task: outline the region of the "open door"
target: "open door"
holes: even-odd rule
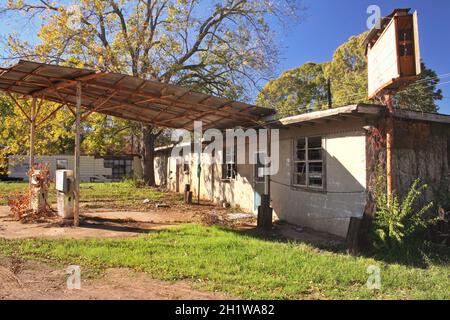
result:
[[[265,152],[256,152],[254,155],[253,176],[254,201],[254,207],[253,209],[256,214],[261,203],[261,197],[265,191],[265,186],[266,180],[264,175],[264,171],[265,165],[261,162],[261,158],[264,159],[265,157]]]

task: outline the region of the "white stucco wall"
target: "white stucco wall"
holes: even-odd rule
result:
[[[252,184],[252,165],[238,165],[237,171],[238,173],[235,179],[227,180],[222,180],[222,165],[217,161],[213,162],[210,156],[203,154],[201,157],[202,167],[200,179],[200,195],[201,199],[208,200],[220,205],[223,200],[229,203],[234,207],[238,207],[245,211],[253,211],[253,198],[254,196]],[[167,174],[168,180],[167,186],[168,190],[183,193],[185,184],[190,184],[195,200],[197,199],[198,191],[197,163],[198,154],[193,154],[190,157],[185,155],[184,161],[188,162],[190,166],[189,172],[184,172],[182,163],[177,170],[177,159],[170,157],[167,161]],[[158,185],[161,181],[159,166],[163,160],[162,154],[155,157],[155,179]]]
[[[282,164],[279,173],[272,177],[271,188],[271,199],[275,214],[282,220],[292,223],[335,234],[342,237],[346,236],[350,217],[357,217],[362,216],[366,202],[365,134],[361,131],[354,131],[321,135],[324,152],[325,180],[325,188],[321,190],[315,190],[291,186],[291,161],[295,139],[309,135],[304,133],[293,131],[283,134],[280,143],[280,160]]]
[[[366,142],[365,133],[362,129],[363,121],[340,121],[332,124],[310,125],[299,127],[291,127],[280,130],[280,168],[278,173],[271,177],[271,202],[275,214],[282,220],[292,223],[331,233],[342,237],[346,236],[350,217],[358,217],[362,216],[366,202]],[[222,180],[222,165],[211,162],[208,156],[202,155],[202,170],[200,180],[201,198],[218,203],[225,201],[248,212],[254,212],[254,202],[253,165],[248,164],[238,165],[236,179],[228,181]],[[325,175],[325,182],[326,186],[324,190],[311,190],[293,187],[291,183],[292,179],[292,154],[294,138],[321,136],[323,140]],[[188,173],[179,173],[178,192],[183,192],[185,183],[190,183],[196,200],[197,194],[197,155],[193,154],[190,163],[190,169]],[[168,159],[168,190],[177,191],[177,176],[176,161],[173,157]]]

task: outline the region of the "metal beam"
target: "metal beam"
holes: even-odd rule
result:
[[[30,170],[33,170],[34,166],[35,148],[34,149],[35,142],[35,138],[36,118],[36,98],[33,98],[32,101],[31,105],[31,109],[30,120],[31,118],[30,127],[30,137],[29,166]]]
[[[61,81],[57,83],[53,83],[48,78],[47,80],[49,83],[50,87],[33,91],[29,93],[29,95],[36,96],[49,92],[59,91],[61,89],[76,85],[78,85],[79,82],[84,81],[88,81],[102,76],[106,74],[105,72],[97,71],[96,72],[83,76],[75,78],[76,79],[69,79]]]
[[[76,97],[76,120],[75,125],[76,123],[75,130],[76,131],[75,138],[75,143],[74,166],[75,188],[74,193],[75,193],[74,200],[75,207],[74,208],[74,226],[77,227],[79,226],[79,213],[80,191],[80,131],[81,107],[82,87],[81,82],[77,82],[76,86],[77,90]]]

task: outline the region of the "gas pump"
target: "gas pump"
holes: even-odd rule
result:
[[[31,208],[35,213],[45,211],[47,203],[48,195],[48,190],[44,186],[46,183],[46,181],[43,181],[44,177],[41,173],[41,170],[35,170],[31,175],[30,179],[31,195]]]
[[[56,179],[57,201],[57,211],[59,216],[65,219],[72,219],[74,215],[74,177],[73,170],[56,170]]]

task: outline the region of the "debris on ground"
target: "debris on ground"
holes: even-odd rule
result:
[[[150,199],[146,198],[148,199],[143,200],[143,204],[145,204],[150,203]]]
[[[231,206],[231,204],[230,203],[226,201],[222,201],[222,207],[226,209],[226,208],[230,208]]]
[[[219,216],[216,211],[212,211],[211,213],[206,213],[201,216],[201,221],[203,225],[209,226],[219,224],[223,221],[222,217]]]
[[[168,208],[170,207],[169,204],[165,203],[158,203],[157,205],[156,203],[156,208]]]
[[[253,214],[237,213],[232,213],[227,215],[227,219],[232,220],[236,220],[249,219],[254,218],[254,216]]]

